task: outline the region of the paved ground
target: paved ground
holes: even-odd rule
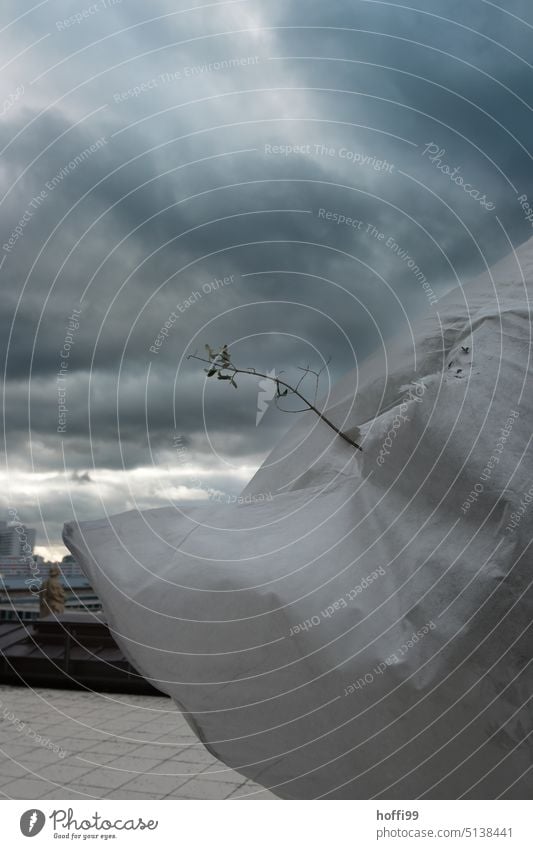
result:
[[[215,760],[198,741],[171,700],[161,697],[133,696],[75,691],[0,686],[0,798],[117,799],[276,799],[274,795]]]

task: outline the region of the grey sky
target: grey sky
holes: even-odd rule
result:
[[[293,419],[270,408],[256,428],[257,387],[248,380],[235,393],[225,385],[204,386],[201,365],[182,358],[205,343],[229,343],[238,362],[279,369],[330,358],[332,382],[396,333],[410,333],[409,321],[424,311],[437,309],[404,257],[414,261],[436,295],[491,263],[532,234],[516,197],[533,194],[531,159],[533,20],[528,0],[508,0],[502,8],[489,1],[418,0],[418,8],[391,2],[161,2],[40,3],[21,12],[20,3],[5,0],[0,21],[3,60],[0,137],[2,303],[0,337],[5,366],[4,409],[6,460],[2,501],[38,527],[39,543],[58,546],[61,522],[72,518],[206,497],[207,487],[237,493]],[[61,384],[56,381],[73,309],[80,310]],[[180,314],[157,354],[149,351],[170,313]],[[188,464],[177,463],[173,436],[185,438]],[[480,194],[473,198],[439,166],[447,166]],[[59,397],[65,398],[64,432],[57,432]],[[337,223],[340,215],[359,223]],[[225,277],[230,284],[210,286]]]

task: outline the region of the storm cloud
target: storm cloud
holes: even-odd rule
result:
[[[0,329],[4,374],[4,508],[15,507],[24,522],[36,525],[41,546],[57,547],[63,520],[211,497],[213,491],[237,493],[294,418],[271,405],[256,427],[258,384],[246,377],[237,390],[206,379],[201,364],[186,357],[208,344],[229,344],[235,363],[294,374],[297,365],[327,366],[321,391],[396,334],[410,335],[413,317],[438,309],[438,295],[484,269],[532,234],[519,198],[533,198],[531,155],[532,84],[531,7],[525,0],[511,0],[503,7],[481,0],[469,4],[435,0],[410,7],[396,2],[330,2],[243,0],[194,4],[111,0],[69,6],[50,0],[21,13],[18,2],[5,0],[0,28],[3,60],[0,137],[2,307]],[[178,436],[188,448],[185,460],[175,455]]]

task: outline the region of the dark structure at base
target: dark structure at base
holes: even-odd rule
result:
[[[0,622],[0,684],[72,688],[141,694],[162,695],[130,665],[115,642],[101,613],[65,613],[35,620],[31,623],[19,621]]]

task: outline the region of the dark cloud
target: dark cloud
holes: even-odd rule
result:
[[[149,469],[177,466],[172,438],[181,433],[189,447],[190,463],[234,493],[293,419],[271,408],[256,428],[257,388],[250,379],[233,396],[225,385],[205,385],[201,365],[184,357],[205,344],[229,343],[239,362],[280,370],[331,358],[331,382],[396,333],[409,334],[413,316],[435,308],[405,258],[411,258],[437,295],[498,259],[530,234],[516,196],[533,193],[530,147],[532,60],[530,10],[527,0],[512,0],[504,5],[430,0],[410,9],[397,2],[226,2],[184,13],[172,3],[99,2],[94,13],[50,2],[25,15],[3,32],[6,50],[5,98],[25,89],[5,104],[0,130],[3,257],[0,338],[5,369],[5,443],[13,501],[26,510],[28,520],[44,522],[51,541],[57,541],[59,524],[75,510],[87,517],[133,505],[123,482],[138,471],[144,483],[143,506],[163,503],[175,489],[181,502],[194,492],[178,471],[172,485],[154,486]],[[490,212],[450,179],[438,164],[455,169],[495,206]],[[64,474],[69,494],[39,481],[33,494],[26,475]],[[173,311],[179,316],[155,354],[150,349]],[[3,5],[3,26],[20,15],[20,5],[10,0]],[[109,470],[116,487],[99,484],[98,470]],[[439,163],[423,152],[430,143],[442,151]],[[58,432],[61,397],[67,409],[63,429]]]

